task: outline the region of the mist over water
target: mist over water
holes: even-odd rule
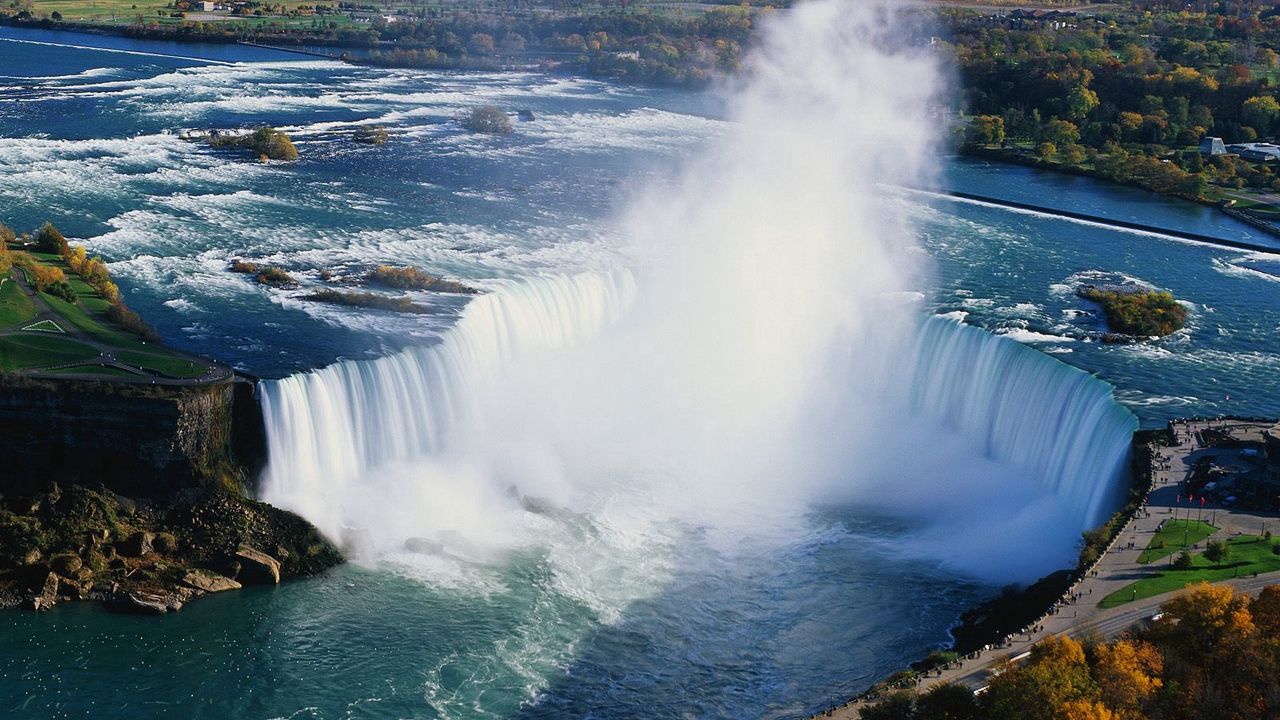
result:
[[[770,26],[753,61],[753,74],[731,102],[729,127],[667,183],[641,192],[616,221],[617,269],[503,282],[470,303],[440,343],[369,361],[348,361],[262,385],[271,461],[262,482],[264,500],[300,512],[359,560],[468,597],[507,593],[510,569],[536,556],[556,597],[572,599],[602,625],[624,622],[637,604],[686,587],[689,574],[713,578],[704,593],[764,581],[759,565],[806,557],[832,540],[832,526],[814,517],[841,507],[851,528],[863,515],[899,517],[912,532],[862,542],[908,561],[933,562],[986,581],[1028,580],[1070,562],[1078,534],[1111,510],[1135,419],[1112,401],[1110,386],[1027,347],[921,312],[929,271],[903,204],[881,197],[879,183],[925,183],[940,129],[930,112],[942,87],[937,63],[907,31],[914,21],[889,3],[807,2]],[[574,658],[575,640],[547,629],[575,625],[554,617],[528,620],[540,632],[521,633],[513,666],[539,677]],[[702,641],[732,634],[710,610],[683,612],[663,608],[653,644],[663,648],[686,633]]]
[[[944,555],[959,568],[989,579],[1027,579],[1068,560],[1078,532],[1108,511],[1133,418],[1111,402],[1109,386],[1010,342],[921,341],[918,301],[926,270],[902,205],[880,199],[877,183],[921,183],[938,138],[930,107],[941,88],[936,60],[904,36],[905,15],[886,4],[807,3],[770,27],[753,61],[753,75],[731,105],[731,128],[669,185],[651,188],[620,217],[618,234],[630,267],[612,273],[537,279],[507,286],[473,302],[441,344],[370,362],[343,363],[266,386],[271,462],[264,484],[265,499],[298,510],[367,559],[401,550],[406,537],[436,538],[424,546],[454,558],[502,551],[538,535],[528,526],[575,511],[592,517],[606,508],[647,529],[670,522],[723,534],[725,548],[753,540],[783,543],[806,529],[805,515],[817,505],[848,502],[871,503],[960,532]],[[1027,536],[1017,554],[989,554],[1011,530]],[[1046,398],[1037,386],[1056,373],[1069,390]],[[1039,367],[1024,377],[1006,373],[1017,364]],[[942,378],[942,389],[920,394],[928,378]],[[924,337],[963,332],[933,324]],[[931,542],[906,550],[930,555]]]

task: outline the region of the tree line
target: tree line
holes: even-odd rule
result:
[[[1018,143],[1043,161],[1088,168],[1106,178],[1198,200],[1209,186],[1280,188],[1280,181],[1270,166],[1233,157],[1202,158],[1196,147],[1204,136],[1222,137],[1226,143],[1251,142],[1280,133],[1280,110],[1275,82],[1280,73],[1280,12],[1271,4],[1232,1],[1180,4],[1175,10],[1153,2],[1137,2],[1133,11],[1104,17],[1079,17],[1053,22],[1013,22],[969,11],[944,12],[950,31],[948,49],[955,57],[963,90],[963,110],[969,115],[962,140],[971,146],[996,147]]]

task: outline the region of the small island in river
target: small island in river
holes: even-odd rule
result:
[[[1142,337],[1165,337],[1183,328],[1186,320],[1186,310],[1169,292],[1127,287],[1100,287],[1085,285],[1076,290],[1079,297],[1096,302],[1102,305],[1109,331],[1104,340],[1113,340],[1116,334],[1137,338]]]

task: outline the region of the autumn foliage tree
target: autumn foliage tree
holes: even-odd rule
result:
[[[1163,616],[1148,628],[1136,630],[1109,643],[1082,643],[1067,637],[1049,637],[1034,647],[1024,661],[1003,663],[982,695],[975,697],[965,688],[934,687],[920,697],[900,693],[883,709],[862,717],[883,720],[948,720],[976,718],[987,720],[1275,720],[1280,714],[1280,586],[1267,587],[1253,600],[1230,587],[1201,584],[1191,587],[1162,606]],[[947,699],[944,705],[928,699]]]

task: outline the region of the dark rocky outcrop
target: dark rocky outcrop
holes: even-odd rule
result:
[[[239,588],[243,584],[273,584],[283,580],[317,574],[343,561],[341,556],[305,519],[221,488],[189,488],[158,495],[129,499],[107,488],[52,485],[42,493],[5,495],[0,501],[0,607],[24,606],[42,611],[63,600],[97,599],[114,611],[151,614],[176,611],[195,596]]]

